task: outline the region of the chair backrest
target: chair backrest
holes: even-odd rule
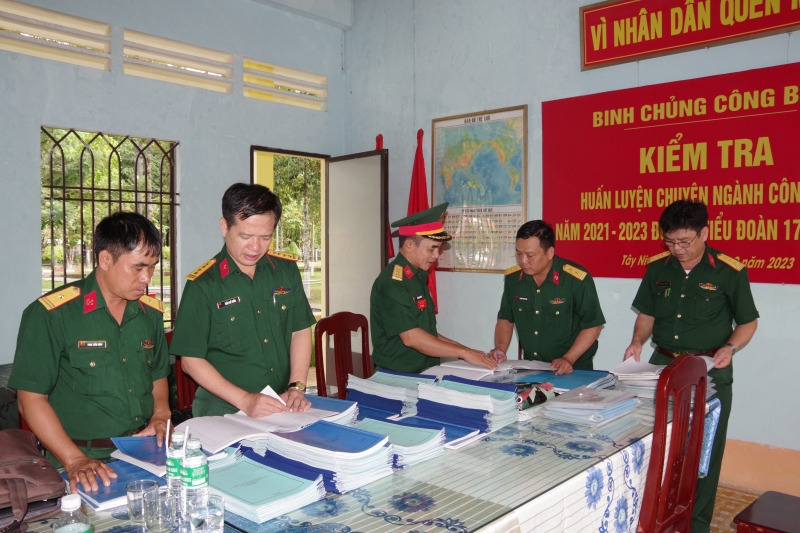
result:
[[[198,385],[190,376],[183,372],[182,367],[181,358],[176,356],[175,366],[178,408],[180,411],[191,410],[193,401]],[[165,332],[168,345],[171,344],[173,333],[172,329]]]
[[[315,335],[315,358],[318,394],[320,396],[327,396],[327,389],[324,368],[323,334],[333,335],[335,370],[339,399],[346,399],[347,374],[353,374],[351,332],[356,332],[360,328],[362,332],[362,366],[364,375],[362,377],[367,378],[371,376],[373,371],[369,348],[369,332],[368,321],[364,315],[356,314],[344,311],[336,313],[319,321],[316,326]]]
[[[638,529],[639,533],[661,533],[667,531],[686,532],[690,530],[704,429],[707,379],[706,364],[697,357],[685,355],[677,358],[661,372],[657,386],[654,433]],[[673,405],[672,426],[670,440],[667,446],[667,424],[670,399]],[[669,455],[664,457],[668,445]]]

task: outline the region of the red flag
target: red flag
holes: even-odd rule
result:
[[[396,255],[395,254],[391,232],[391,227],[387,217],[387,261]],[[376,137],[376,150],[383,150],[383,135],[379,133]]]
[[[422,141],[424,133],[423,129],[419,129],[417,133],[417,145],[413,167],[409,198],[407,216],[429,208],[426,173],[422,148]],[[433,299],[435,312],[438,314],[438,300],[436,287],[435,268],[435,264],[429,269],[428,286],[429,290]]]

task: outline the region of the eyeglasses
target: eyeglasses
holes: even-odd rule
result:
[[[700,234],[696,234],[695,237],[688,241],[672,241],[665,239],[663,241],[666,246],[670,248],[679,248],[684,249],[689,248],[692,243]]]

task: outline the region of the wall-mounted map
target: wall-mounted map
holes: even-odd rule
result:
[[[527,144],[527,106],[511,108],[432,120],[432,200],[433,206],[446,201],[449,205],[444,223],[447,231],[454,237],[445,248],[438,262],[438,270],[498,272],[516,264],[515,249],[515,237],[517,229],[526,220]]]

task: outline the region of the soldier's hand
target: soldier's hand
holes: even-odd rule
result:
[[[723,346],[716,351],[714,357],[714,368],[720,369],[725,368],[730,365],[733,356],[733,352],[731,348],[727,346]]]
[[[573,372],[573,367],[570,362],[563,358],[559,358],[551,361],[551,369],[554,371],[555,375],[559,375],[568,374]]]
[[[294,388],[291,388],[279,396],[286,402],[285,410],[289,411],[298,412],[305,411],[311,407],[311,403],[305,398],[304,392]]]
[[[111,478],[116,478],[117,474],[110,466],[98,460],[89,458],[82,454],[81,456],[64,466],[69,478],[70,493],[74,494],[77,493],[77,483],[81,483],[84,491],[96,491],[99,487],[96,476],[99,476],[104,486],[109,486],[111,482]]]
[[[252,418],[259,418],[271,415],[271,414],[281,412],[285,410],[285,405],[276,399],[260,393],[249,393],[244,396],[239,408]]]
[[[631,357],[635,357],[636,362],[640,362],[642,348],[642,344],[634,342],[625,350],[624,357],[625,361]]]
[[[148,436],[157,436],[157,443],[160,448],[165,439],[166,431],[166,422],[169,415],[159,415],[154,413],[146,427],[141,431],[132,436],[139,436],[143,437]]]
[[[494,370],[498,369],[497,361],[494,356],[477,350],[468,349],[466,354],[463,357],[464,360],[472,364],[485,367]]]
[[[496,362],[499,363],[503,362],[507,360],[507,358],[506,354],[502,351],[496,348],[493,348],[489,353],[490,356],[494,357]]]

